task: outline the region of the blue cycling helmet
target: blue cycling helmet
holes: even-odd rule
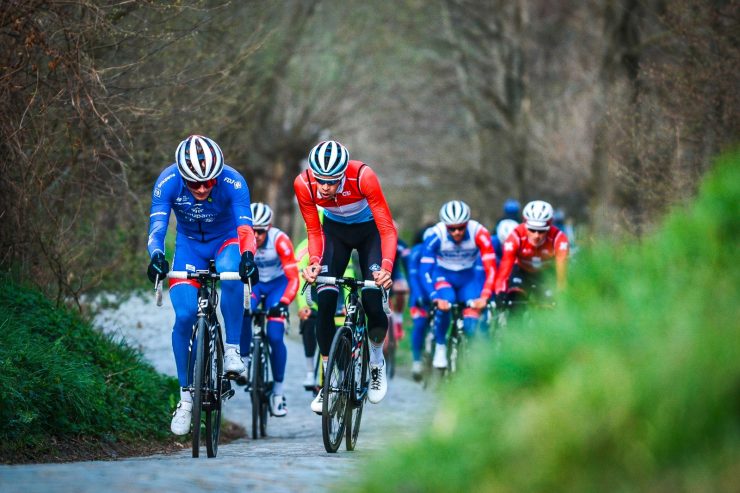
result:
[[[321,142],[312,149],[309,154],[309,164],[314,174],[324,177],[342,178],[347,168],[349,161],[349,154],[347,149],[341,143],[330,140]]]
[[[514,199],[509,199],[505,201],[503,206],[503,210],[505,214],[514,216],[519,214],[521,207],[520,203]]]

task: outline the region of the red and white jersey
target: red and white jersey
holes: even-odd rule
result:
[[[294,298],[298,288],[299,281],[297,263],[294,254],[293,245],[286,233],[275,227],[270,227],[263,245],[256,250],[255,261],[259,270],[259,282],[266,283],[284,275],[288,278],[288,283],[280,300],[288,305]]]
[[[392,271],[397,248],[397,232],[389,209],[376,174],[369,166],[359,161],[350,160],[348,164],[347,170],[334,198],[322,197],[312,171],[308,169],[297,176],[294,182],[294,189],[302,215],[306,224],[309,243],[310,263],[320,263],[324,252],[324,237],[316,205],[325,208],[325,217],[335,221],[349,224],[366,222],[374,220],[381,238],[382,267],[388,271]]]
[[[508,287],[508,280],[515,262],[519,263],[520,268],[527,272],[536,273],[553,267],[553,261],[565,263],[569,250],[569,243],[567,235],[554,226],[550,226],[544,241],[540,246],[534,246],[528,241],[526,224],[522,223],[514,229],[502,246],[502,255],[495,283],[495,292],[505,291]]]

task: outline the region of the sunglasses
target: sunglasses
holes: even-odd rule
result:
[[[196,190],[203,186],[207,188],[211,188],[216,185],[217,179],[214,178],[203,182],[196,181],[184,180],[187,187]]]
[[[267,230],[268,229],[260,229],[254,228],[253,230],[256,235],[259,235],[266,234]]]
[[[546,230],[539,230],[527,228],[527,230],[531,233],[542,234],[544,234],[548,231]]]
[[[467,225],[462,225],[458,226],[447,226],[447,230],[450,232],[460,231],[464,231],[467,227]]]
[[[321,179],[317,177],[315,177],[317,183],[321,185],[334,185],[339,183],[342,179],[342,178],[326,180],[327,179]]]

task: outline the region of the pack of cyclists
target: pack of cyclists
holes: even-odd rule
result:
[[[287,354],[284,337],[289,305],[297,298],[301,333],[304,345],[305,378],[300,385],[315,390],[315,352],[318,347],[320,364],[325,367],[336,326],[335,315],[341,297],[337,286],[315,283],[318,276],[344,276],[354,251],[357,259],[354,275],[376,284],[362,289],[361,300],[367,317],[370,352],[370,386],[367,394],[368,402],[379,403],[387,394],[388,378],[383,348],[389,328],[399,338],[403,336],[403,315],[407,299],[411,318],[412,375],[417,378],[421,371],[421,354],[426,330],[433,330],[435,344],[433,367],[447,368],[446,335],[450,322],[450,306],[461,304],[464,333],[474,336],[482,313],[491,302],[501,309],[544,288],[543,272],[555,270],[557,289],[565,287],[569,240],[565,233],[553,224],[557,214],[549,203],[537,199],[521,207],[513,198],[504,202],[504,213],[491,232],[471,217],[471,209],[464,201],[452,200],[442,205],[437,223],[421,229],[410,247],[401,241],[378,178],[371,166],[359,160],[350,160],[348,148],[333,140],[319,142],[308,154],[308,167],[294,179],[295,194],[308,236],[296,249],[286,233],[273,225],[273,214],[269,204],[251,202],[247,180],[233,167],[227,164],[219,145],[207,136],[191,135],[177,146],[174,163],[162,170],[153,187],[148,241],[149,265],[146,273],[151,282],[164,279],[171,268],[165,257],[165,237],[172,212],[177,222],[172,270],[192,272],[206,268],[213,258],[218,272],[238,271],[241,281],[221,282],[221,308],[225,330],[224,372],[227,378],[245,382],[251,338],[251,315],[243,307],[243,282],[252,285],[252,304],[262,302],[268,312],[267,335],[274,381],[269,408],[274,417],[286,416],[288,409],[284,391]],[[185,279],[170,279],[169,288],[176,319],[172,331],[172,345],[181,392],[171,423],[171,431],[180,436],[191,429],[192,397],[188,388],[193,369],[188,367],[191,332],[197,316],[197,282]],[[303,296],[295,296],[303,282],[312,283],[314,306],[308,305]],[[310,404],[311,410],[321,415],[324,394],[320,389]],[[384,305],[384,292],[393,289],[390,306]]]

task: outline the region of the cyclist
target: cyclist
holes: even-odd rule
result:
[[[486,305],[492,293],[495,273],[495,257],[489,232],[478,222],[470,219],[470,207],[462,201],[454,200],[444,204],[439,212],[440,222],[434,226],[431,234],[425,239],[423,255],[420,261],[421,273],[433,301],[437,304],[438,310],[434,322],[436,346],[432,365],[436,368],[447,368],[446,343],[446,332],[451,320],[450,312],[451,304],[457,301],[467,305],[463,312],[465,332],[470,335],[475,331],[481,311]],[[485,275],[479,275],[476,270],[476,262],[480,255]]]
[[[523,211],[524,222],[518,225],[510,234],[504,243],[503,254],[495,280],[496,302],[497,306],[501,306],[518,297],[527,295],[532,286],[541,286],[542,273],[555,266],[557,288],[564,288],[566,280],[566,264],[569,251],[568,237],[552,224],[553,216],[553,208],[548,202],[537,200],[527,203]]]
[[[420,262],[424,248],[424,240],[427,234],[432,232],[429,226],[418,232],[413,246],[410,250],[407,262],[410,291],[410,311],[413,326],[411,338],[412,364],[412,378],[417,381],[421,380],[422,374],[422,350],[426,333],[428,312],[430,308],[430,294],[426,289],[427,284],[420,276]]]
[[[510,234],[519,224],[519,222],[511,219],[503,219],[497,224],[495,235],[492,235],[492,243],[496,257],[497,267],[498,267],[503,254],[502,248],[504,243]]]
[[[364,279],[375,281],[377,288],[362,289],[362,303],[368,319],[368,333],[370,344],[370,386],[367,399],[372,403],[381,402],[387,391],[387,379],[382,345],[388,329],[388,318],[383,306],[381,288],[388,289],[393,285],[391,276],[397,247],[397,233],[378,179],[373,170],[363,162],[350,159],[346,148],[338,142],[330,140],[318,143],[309,153],[309,169],[295,177],[294,188],[300,209],[307,227],[310,263],[302,272],[307,282],[314,282],[318,275],[341,276],[349,262],[353,248],[358,251],[360,270]],[[323,365],[325,365],[335,330],[334,316],[339,291],[335,286],[319,285],[317,289],[318,294],[317,337]],[[323,405],[323,392],[319,392],[311,405],[312,411],[320,413]],[[324,207],[324,223],[320,222],[317,206]]]
[[[504,202],[503,207],[503,215],[496,220],[496,225],[494,229],[495,231],[501,222],[506,219],[513,220],[519,223],[521,210],[521,206],[519,201],[513,198],[509,198]]]
[[[299,282],[298,270],[291,239],[281,230],[272,226],[273,213],[269,205],[262,203],[252,203],[251,210],[257,249],[255,258],[259,271],[259,282],[253,286],[252,296],[254,304],[258,303],[262,295],[266,296],[264,306],[268,311],[266,333],[270,347],[270,360],[274,381],[270,401],[271,414],[280,417],[287,415],[287,405],[283,390],[283,386],[287,357],[287,349],[284,342],[285,323],[289,305],[295,297]],[[249,354],[252,337],[252,318],[250,312],[245,312],[241,335],[241,354]]]
[[[250,281],[256,283],[259,275],[254,256],[256,246],[252,226],[249,191],[245,180],[234,168],[225,164],[222,152],[218,145],[208,137],[192,134],[178,145],[175,156],[175,162],[162,171],[153,188],[148,239],[148,252],[151,260],[146,273],[151,282],[163,278],[170,269],[164,253],[164,242],[170,214],[173,210],[177,221],[177,229],[173,270],[192,272],[209,268],[209,259],[215,259],[217,271],[239,271],[243,283]],[[193,326],[197,318],[197,291],[199,284],[193,280],[169,280],[170,296],[175,313],[175,321],[172,333],[172,343],[180,388],[180,400],[171,423],[171,431],[178,435],[186,434],[190,429],[192,398],[188,388],[192,375],[194,360],[188,369],[189,347]],[[243,289],[239,282],[225,280],[221,283],[222,297],[221,309],[226,331],[224,369],[227,377],[235,378],[245,370],[239,351],[239,340],[243,308]]]
[[[398,237],[396,259],[392,273],[393,284],[389,296],[389,301],[392,312],[391,317],[392,326],[396,344],[404,337],[403,322],[406,300],[409,293],[409,284],[407,280],[408,274],[408,257],[410,253],[410,249],[404,241]],[[398,231],[398,225],[394,219],[394,226]]]

